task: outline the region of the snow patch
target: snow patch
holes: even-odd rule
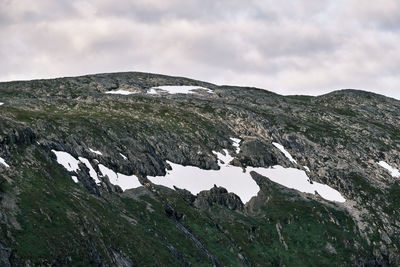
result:
[[[84,163],[89,170],[90,177],[96,182],[96,184],[102,183],[101,182],[98,177],[97,174],[97,173],[94,169],[90,163],[88,159],[81,157],[77,158],[83,163]]]
[[[232,139],[233,144],[231,144],[235,147],[235,151],[237,155],[240,151],[240,145],[241,139],[235,138],[230,138],[231,141]]]
[[[118,90],[114,91],[108,91],[104,93],[108,94],[123,95],[127,95],[134,94],[134,92],[132,92],[125,90]]]
[[[98,178],[96,171],[95,171],[90,163],[86,158],[81,157],[77,158],[80,160],[78,160],[68,153],[67,152],[51,150],[56,155],[57,159],[57,162],[70,172],[76,172],[80,169],[79,166],[79,162],[81,162],[86,165],[86,166],[89,170],[90,177],[94,179],[96,183],[100,183],[101,182]],[[71,177],[77,184],[77,180],[76,176],[71,176]]]
[[[221,153],[213,151],[211,152],[216,155],[217,155],[218,161],[219,166],[221,167],[225,166],[227,167],[231,166],[228,164],[234,159],[225,148],[223,151],[225,154],[225,155]]]
[[[78,163],[79,165],[79,161],[73,157],[73,156],[66,152],[61,151],[51,150],[56,156],[57,160],[57,162],[70,172],[75,172],[80,169],[79,168]],[[71,176],[71,177],[75,183],[78,183],[78,180],[76,176]]]
[[[293,159],[293,158],[289,152],[280,144],[275,142],[271,143],[277,148],[292,162],[296,164],[297,164],[297,161]]]
[[[155,95],[159,93],[153,88],[152,88],[146,93],[148,94]]]
[[[249,171],[254,171],[268,178],[272,181],[288,188],[295,189],[302,192],[306,193],[315,194],[316,192],[323,198],[331,201],[344,202],[347,200],[340,194],[340,192],[326,185],[316,182],[309,183],[311,182],[305,171],[300,170],[295,168],[285,168],[279,165],[277,165],[270,168],[258,168],[250,167],[246,169]]]
[[[1,156],[0,159],[0,164],[1,164],[8,168],[10,167]]]
[[[308,172],[310,172],[310,171],[309,167],[305,166],[302,167]]]
[[[170,94],[189,94],[196,93],[196,91],[192,91],[198,89],[202,89],[206,91],[208,93],[213,93],[213,91],[208,88],[197,86],[158,86],[151,88],[148,92],[148,94],[158,94],[157,90],[155,89],[161,89],[159,90],[164,91]]]
[[[100,172],[101,172],[103,176],[108,176],[109,179],[112,184],[114,184],[118,179],[117,173],[103,165],[104,164],[100,164],[98,165]]]
[[[0,106],[4,105],[4,103],[2,102],[0,102]]]
[[[148,179],[154,183],[174,189],[174,186],[188,190],[193,194],[197,194],[201,191],[211,189],[215,185],[223,187],[239,196],[244,203],[248,202],[253,196],[256,196],[260,188],[252,178],[249,172],[254,171],[262,175],[267,177],[274,182],[289,188],[295,189],[302,192],[314,194],[317,192],[320,196],[330,201],[345,202],[346,200],[338,191],[326,185],[315,182],[311,183],[309,178],[304,171],[293,168],[284,168],[278,165],[271,168],[263,168],[247,167],[245,173],[241,167],[229,165],[229,162],[234,158],[229,155],[228,150],[224,150],[225,155],[218,152],[213,152],[218,158],[220,170],[206,170],[191,166],[184,166],[167,161],[171,165],[172,170],[168,171],[166,176],[148,177]]]
[[[390,172],[392,177],[397,178],[399,178],[400,177],[400,173],[399,170],[392,167],[387,163],[384,161],[379,161],[378,164],[382,167],[389,171]]]
[[[90,148],[89,147],[90,152],[94,153],[98,155],[102,155],[102,153],[100,151],[94,150]]]
[[[174,185],[180,188],[184,188],[188,190],[193,194],[197,194],[201,191],[211,189],[214,185],[225,187],[229,192],[233,192],[240,197],[243,202],[245,203],[249,201],[251,197],[255,196],[259,192],[259,187],[251,177],[249,174],[243,172],[240,168],[228,166],[221,166],[221,170],[205,170],[192,166],[184,166],[170,162],[167,163],[171,165],[172,170],[168,172],[166,176],[148,177],[152,182],[158,184],[174,189]]]
[[[111,184],[120,186],[122,190],[126,191],[124,190],[135,188],[142,186],[138,179],[135,175],[128,176],[120,173],[117,173],[112,170],[101,164],[99,164],[99,169],[103,176],[108,176],[109,179]]]
[[[119,153],[124,160],[127,160],[127,157],[121,153]]]
[[[80,169],[79,168],[78,163],[79,165],[79,161],[73,157],[73,156],[66,152],[61,151],[51,150],[56,156],[57,158],[57,162],[70,172],[75,172]]]

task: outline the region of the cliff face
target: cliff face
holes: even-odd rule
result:
[[[301,96],[282,96],[260,89],[216,85],[184,78],[142,73],[115,73],[49,80],[0,83],[0,146],[0,204],[0,265],[65,265],[78,264],[102,266],[185,265],[263,266],[268,265],[371,265],[400,266],[400,181],[396,174],[378,164],[384,162],[393,169],[400,168],[400,101],[357,90],[344,90],[317,97]],[[276,165],[305,172],[311,181],[326,185],[340,193],[346,202],[328,201],[320,192],[309,194],[282,185],[256,171],[251,171],[249,175],[260,191],[244,204],[236,194],[217,185],[197,194],[181,188],[176,190],[155,184],[152,178],[173,173],[178,165],[193,166],[215,172],[224,168],[243,168],[258,167],[266,169]],[[203,88],[183,94],[172,94],[154,87],[166,85],[189,85]],[[77,166],[59,164],[60,160],[53,151],[66,152],[77,161]],[[221,163],[215,152],[233,156],[233,161]],[[281,144],[294,159],[290,160],[273,143]],[[130,186],[134,178],[144,186]],[[187,180],[196,178],[188,174]],[[231,138],[239,139],[237,145]]]

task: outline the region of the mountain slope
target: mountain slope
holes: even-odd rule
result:
[[[0,263],[15,265],[93,265],[97,266],[198,265],[250,266],[283,265],[338,266],[371,265],[400,266],[399,209],[400,181],[377,162],[384,161],[394,168],[400,167],[399,134],[400,101],[357,90],[342,90],[318,97],[300,96],[281,96],[261,89],[214,85],[185,78],[143,73],[116,73],[46,80],[0,83],[0,149],[0,156],[6,164],[0,164]],[[271,167],[276,165],[306,171],[310,180],[326,185],[339,192],[346,199],[345,203],[328,201],[318,194],[309,194],[285,187],[256,172],[248,173],[261,190],[245,204],[234,193],[217,186],[195,195],[182,188],[174,190],[153,183],[151,177],[166,175],[171,167],[170,163],[217,171],[221,166],[215,153],[225,150],[234,158],[230,168]],[[123,191],[114,181],[111,174],[103,177],[102,166],[140,181],[144,186]],[[71,172],[59,164],[54,151],[66,152],[76,159],[86,158],[89,165],[79,160],[76,170]],[[186,94],[172,94],[153,88],[166,85],[188,85],[205,88]],[[290,161],[273,143],[280,143],[293,157],[295,162]],[[240,138],[240,152],[237,153],[231,138]],[[96,183],[88,166],[92,166],[100,183]],[[126,94],[109,94],[110,90]]]

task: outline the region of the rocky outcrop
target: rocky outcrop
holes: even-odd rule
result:
[[[10,249],[6,247],[0,242],[0,266],[4,267],[8,267],[12,266],[10,262],[11,253],[11,249]]]
[[[114,258],[113,262],[114,266],[121,267],[130,267],[134,266],[131,260],[124,255],[123,254],[121,251],[118,251],[113,249],[112,251]]]
[[[238,196],[233,193],[229,193],[225,188],[214,185],[212,189],[205,191],[201,191],[196,197],[194,202],[194,206],[200,209],[206,209],[214,205],[219,205],[227,208],[231,210],[243,210],[243,204]]]
[[[274,149],[271,142],[268,142],[253,138],[246,138],[241,145],[241,152],[239,156],[239,159],[242,165],[247,166],[261,167],[266,167],[273,166],[278,164],[278,158],[280,159],[279,161],[282,162],[282,165],[286,165],[287,160],[285,160],[284,156],[277,153],[273,153]]]
[[[185,189],[181,189],[174,186],[174,188],[183,199],[188,203],[192,205],[195,201],[196,200],[196,196],[195,196],[189,191]]]
[[[13,144],[18,145],[28,145],[33,143],[36,137],[35,133],[33,132],[31,128],[22,128],[24,126],[20,126],[18,127],[22,127],[18,129],[14,129],[10,130],[9,128],[4,134],[6,135],[0,135],[0,144],[5,145],[9,145]]]

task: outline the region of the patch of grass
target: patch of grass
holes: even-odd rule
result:
[[[389,202],[389,204],[388,206],[384,206],[384,211],[389,215],[393,216],[397,216],[399,215],[400,207],[400,184],[398,183],[394,183],[396,184],[391,185],[388,191],[387,198]]]
[[[23,230],[13,232],[16,240],[12,246],[19,260],[29,259],[34,263],[38,264],[43,260],[65,262],[70,257],[71,263],[89,265],[95,260],[89,257],[90,253],[99,255],[104,262],[112,262],[109,257],[111,248],[121,250],[133,260],[135,264],[146,265],[168,263],[172,265],[177,264],[164,243],[150,231],[146,222],[134,226],[121,216],[123,206],[113,205],[83,191],[76,186],[60,166],[46,161],[41,155],[37,153],[36,158],[43,164],[40,168],[46,170],[49,175],[44,175],[39,171],[31,169],[25,169],[21,178],[21,183],[22,192],[19,196],[18,205],[21,211],[17,218]],[[129,215],[135,218],[135,214]]]
[[[288,201],[281,192],[273,193],[273,195],[257,216],[250,216],[218,206],[214,206],[200,213],[180,200],[172,193],[167,192],[162,195],[171,202],[177,211],[184,213],[186,218],[182,221],[225,265],[239,265],[237,253],[241,253],[249,262],[256,266],[274,266],[279,265],[296,266],[350,266],[354,264],[348,259],[360,257],[366,253],[370,253],[370,248],[355,229],[355,225],[350,215],[345,212],[327,207],[315,201]],[[283,226],[281,232],[289,248],[286,250],[279,240],[279,236],[276,227],[277,222]],[[328,241],[336,250],[336,254],[329,253],[326,247]],[[353,250],[354,241],[361,245],[360,250]],[[235,253],[229,257],[228,249]],[[206,215],[205,220],[202,219],[202,214]]]
[[[10,189],[10,185],[4,178],[0,177],[0,193],[4,193],[8,191]]]
[[[321,144],[328,145],[334,147],[338,143],[347,144],[350,140],[346,134],[344,130],[330,123],[317,121],[309,121],[305,124],[307,128],[304,133],[305,136],[312,141]]]
[[[89,194],[83,189],[74,183],[62,167],[46,158],[40,151],[35,150],[35,165],[24,169],[20,180],[21,192],[19,196],[18,205],[21,211],[17,217],[22,229],[12,233],[17,241],[10,246],[14,249],[17,262],[21,263],[28,258],[34,264],[39,264],[43,261],[77,265],[91,265],[95,259],[89,255],[99,255],[103,262],[111,263],[111,248],[121,251],[131,259],[135,265],[144,266],[181,266],[180,260],[173,256],[168,246],[170,245],[177,249],[184,260],[200,266],[209,264],[209,260],[194,244],[174,223],[165,213],[163,203],[145,196],[137,200],[122,198],[117,194],[105,195],[101,198]],[[194,210],[192,218],[199,223],[197,230],[201,233],[201,225],[207,224],[207,219],[198,219]],[[124,216],[131,218],[138,223],[129,222]],[[217,248],[227,252],[224,248],[214,244]],[[22,155],[19,160],[25,160]]]
[[[380,190],[376,188],[369,183],[367,179],[360,174],[356,172],[351,172],[344,176],[346,177],[351,180],[351,181],[355,186],[359,193],[360,192],[364,192],[364,197],[371,198],[373,198],[375,194],[381,194]]]

